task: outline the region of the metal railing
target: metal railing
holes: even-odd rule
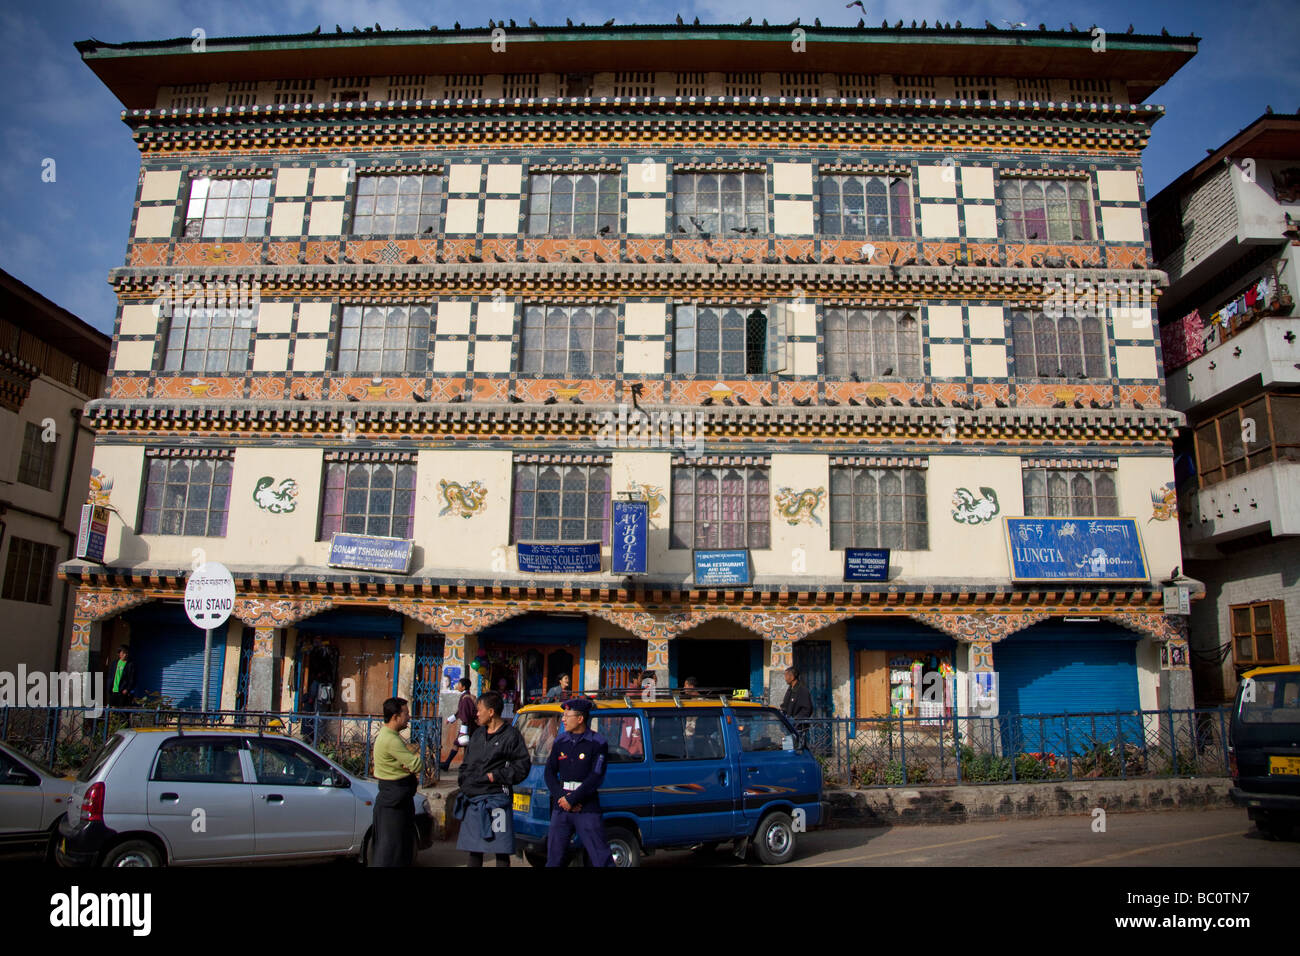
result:
[[[119,729],[166,728],[180,726],[185,732],[207,728],[240,729],[253,733],[273,733],[301,740],[356,776],[365,777],[371,774],[374,742],[383,723],[381,716],[310,712],[205,711],[163,708],[105,708],[99,717],[88,717],[81,708],[5,708],[0,708],[0,740],[60,773],[75,774],[97,749]],[[422,786],[438,782],[442,725],[436,715],[411,719],[408,731],[410,739],[417,744],[423,764]]]
[[[1177,777],[1224,777],[1229,775],[1228,732],[1231,714],[1228,708],[972,717],[815,718],[796,722],[803,739],[821,762],[827,783],[853,787],[940,785],[1107,779],[1142,779]]]

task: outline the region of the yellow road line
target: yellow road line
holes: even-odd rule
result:
[[[999,834],[942,843],[862,855],[834,860],[807,864],[809,867],[834,865],[845,863],[866,860],[907,853],[914,853],[941,848],[973,843],[994,839],[1005,835]]]
[[[1242,831],[1239,829],[1234,831],[1180,841],[1172,843],[1163,843],[1142,847],[1072,864],[1070,866],[1083,866],[1110,861],[1151,851],[1189,845],[1232,836],[1241,836]]]

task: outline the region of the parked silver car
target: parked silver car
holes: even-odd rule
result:
[[[333,857],[367,857],[377,783],[353,776],[301,742],[278,734],[205,728],[173,729],[121,730],[108,739],[77,776],[67,814],[60,826],[56,860],[64,866],[145,866],[230,863]],[[427,848],[432,843],[432,818],[426,797],[416,794],[417,848]]]
[[[24,754],[0,742],[0,855],[23,854],[39,854],[48,857],[52,854],[57,824],[68,808],[73,782],[70,777],[63,777]]]

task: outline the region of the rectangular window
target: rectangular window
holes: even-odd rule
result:
[[[503,79],[503,96],[507,99],[522,98],[520,99],[535,98],[540,95],[540,75],[536,73],[520,73],[518,74],[504,74]]]
[[[388,79],[387,96],[388,101],[415,101],[424,99],[425,89],[425,75],[390,75]]]
[[[563,76],[563,96],[573,98],[583,98],[592,96],[594,92],[594,73],[570,73]]]
[[[920,377],[920,346],[919,325],[911,313],[849,309],[828,309],[825,315],[825,366],[827,379],[872,381],[892,377],[915,379]]]
[[[1023,470],[1022,480],[1025,514],[1029,516],[1058,517],[1113,517],[1119,515],[1114,471],[1105,470],[1089,470],[1030,468]]]
[[[277,80],[273,97],[274,104],[279,105],[306,104],[314,103],[315,95],[315,79],[294,78]]]
[[[1029,102],[1037,101],[1046,102],[1051,100],[1050,85],[1050,80],[1046,78],[1019,78],[1015,80],[1017,100]]]
[[[258,81],[232,81],[227,83],[227,87],[224,105],[228,107],[250,106],[257,105]]]
[[[702,714],[698,716],[650,716],[651,737],[655,761],[696,760],[722,760],[726,755],[722,731],[721,717],[716,714]]]
[[[222,537],[226,535],[230,487],[233,465],[230,460],[210,458],[172,458],[152,457],[147,459],[145,496],[140,533],[147,534]]]
[[[611,306],[587,306],[529,305],[524,310],[522,351],[524,371],[566,377],[588,377],[614,374],[616,366],[616,311]]]
[[[1197,466],[1200,487],[1205,487],[1257,468],[1265,467],[1274,461],[1300,461],[1300,397],[1268,394],[1256,397],[1245,403],[1195,427]]]
[[[876,74],[862,74],[858,73],[848,74],[841,73],[837,76],[840,97],[869,99],[876,97]]]
[[[415,500],[416,465],[412,463],[388,462],[326,462],[319,540],[328,540],[335,532],[407,539],[411,537]]]
[[[756,172],[721,172],[717,173],[682,173],[674,175],[674,219],[677,232],[689,236],[716,237],[732,237],[736,234],[767,235],[767,207],[764,174]]]
[[[674,317],[675,372],[710,376],[760,374],[768,370],[768,321],[766,313],[758,308],[715,306],[677,306]]]
[[[820,79],[820,73],[812,72],[802,72],[788,73],[782,72],[779,78],[779,95],[783,97],[792,97],[808,98],[819,97],[821,92]]]
[[[762,72],[729,72],[724,74],[723,95],[728,96],[756,97],[762,95]]]
[[[990,76],[956,76],[955,81],[955,94],[958,99],[975,100],[993,100],[997,99],[996,77]]]
[[[51,603],[51,590],[55,579],[57,558],[57,547],[11,535],[1,597],[8,600],[47,605]]]
[[[645,756],[641,728],[640,717],[634,714],[602,714],[591,718],[591,729],[605,738],[608,744],[608,763],[637,763],[644,762]]]
[[[562,541],[608,541],[610,500],[610,467],[602,464],[522,463],[515,465],[512,525],[512,543],[523,541],[557,542]]]
[[[484,77],[480,74],[451,74],[444,77],[444,87],[443,98],[454,101],[460,99],[477,99],[482,98]]]
[[[243,308],[236,297],[227,297],[224,301],[213,298],[214,306],[198,301],[175,308],[170,322],[163,362],[164,371],[198,372],[203,373],[242,372],[249,368],[250,345],[255,319],[251,307]]]
[[[361,235],[413,235],[431,233],[437,229],[440,207],[441,175],[360,175],[358,179],[356,207],[353,222],[353,233]]]
[[[821,234],[880,238],[913,236],[912,202],[909,178],[899,176],[823,175],[820,186],[820,230]]]
[[[184,238],[261,238],[266,232],[271,180],[267,178],[243,179],[201,177],[192,180],[184,230]]]
[[[45,490],[50,490],[57,442],[53,440],[47,442],[42,439],[43,428],[35,423],[27,422],[24,428],[24,437],[18,472],[18,481]]]
[[[706,93],[706,74],[702,72],[676,72],[675,97],[703,97]]]
[[[1068,315],[1053,319],[1044,314],[1012,313],[1015,374],[1017,378],[1103,379],[1107,374],[1107,346],[1102,322],[1092,315],[1079,318]]]
[[[1055,242],[1090,241],[1094,239],[1091,195],[1087,184],[1077,180],[1047,179],[1012,179],[1001,182],[998,195],[1002,202],[1001,215],[1005,223],[1005,238],[1017,241]]]
[[[618,230],[619,214],[619,176],[615,173],[548,174],[534,173],[529,176],[528,233],[532,235],[575,236],[605,235]]]
[[[423,306],[372,305],[344,306],[339,341],[338,370],[345,372],[405,374],[422,373],[427,369],[432,317],[430,308]]]
[[[893,78],[898,98],[903,99],[927,99],[936,97],[935,79],[933,75],[896,75]]]
[[[745,712],[743,720],[737,723],[737,730],[741,740],[741,752],[755,752],[782,751],[787,738],[791,737],[793,732],[781,715],[774,711]]]
[[[620,97],[646,97],[655,95],[656,74],[652,71],[627,71],[615,73],[614,86],[614,95]]]
[[[742,548],[761,550],[770,548],[770,494],[768,469],[763,467],[717,467],[677,466],[672,470],[672,499],[670,547],[677,549]]]
[[[239,739],[213,740],[185,736],[164,741],[159,747],[151,779],[155,781],[219,784],[223,783],[240,784],[244,782],[240,756],[244,744]]]
[[[1230,606],[1230,621],[1233,644],[1234,662],[1239,669],[1253,667],[1284,664],[1288,662],[1284,606],[1282,601],[1266,601]]]
[[[831,549],[838,550],[853,547],[886,548],[911,551],[928,549],[925,475],[921,469],[883,469],[863,467],[838,466],[831,469]]]

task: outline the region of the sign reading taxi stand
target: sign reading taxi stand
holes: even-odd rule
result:
[[[225,623],[232,613],[235,596],[234,578],[223,564],[208,561],[192,573],[187,582],[184,599],[185,611],[191,622],[205,631],[201,709],[206,712],[208,705],[212,637],[211,631]]]

